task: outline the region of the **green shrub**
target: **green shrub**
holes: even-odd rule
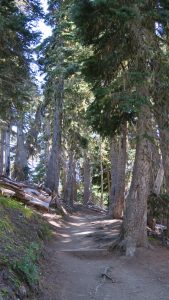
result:
[[[13,270],[19,274],[29,285],[31,287],[35,287],[33,286],[37,285],[39,277],[38,272],[38,266],[37,264],[39,256],[40,244],[33,242],[35,243],[31,243],[30,247],[27,250],[24,256],[18,259],[18,258],[13,261],[11,266]]]
[[[52,235],[52,231],[49,224],[42,224],[39,230],[38,231],[38,235],[40,239],[45,240],[49,239]]]
[[[4,233],[12,232],[13,231],[13,227],[8,217],[6,215],[4,218],[0,220],[0,236],[4,235]]]
[[[2,197],[0,197],[0,206],[3,206],[1,207],[10,209],[14,210],[17,210],[21,212],[26,218],[30,218],[33,214],[33,212],[30,208],[26,207],[23,203],[21,203],[18,201],[13,199]]]

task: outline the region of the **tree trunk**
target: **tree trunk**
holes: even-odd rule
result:
[[[62,172],[61,176],[62,188],[62,198],[64,198],[65,190],[66,190],[67,174],[67,156],[65,150],[66,149],[62,149]]]
[[[61,145],[61,137],[62,117],[63,97],[63,91],[64,83],[63,79],[60,79],[56,87],[55,93],[54,96],[54,119],[53,128],[52,147],[48,164],[46,181],[45,185],[58,195],[59,180],[60,178],[60,165]]]
[[[153,193],[155,193],[157,195],[161,194],[160,193],[161,187],[163,182],[164,176],[164,170],[163,163],[161,163],[159,169],[157,173],[157,175],[154,182]]]
[[[152,193],[158,196],[160,195],[162,185],[164,181],[164,170],[163,165],[159,151],[159,147],[154,143],[152,144],[151,145],[151,155],[152,161],[150,177],[150,193]],[[148,201],[147,223],[147,225],[154,231],[155,231],[156,221],[156,217],[155,219],[154,213],[151,208],[151,204],[150,206]]]
[[[108,191],[107,189],[108,197],[107,206],[109,210],[110,204],[111,190],[111,182],[110,177],[111,175],[109,169],[107,173],[107,177]]]
[[[17,129],[17,142],[15,159],[14,166],[14,170],[13,175],[14,179],[15,179],[19,181],[24,181],[28,179],[28,167],[27,156],[27,152],[25,144],[25,136],[23,130],[23,119],[19,119],[21,120],[18,120]]]
[[[160,132],[160,146],[162,155],[162,159],[164,171],[164,175],[165,189],[167,194],[169,195],[169,135],[168,128],[165,127],[167,123],[167,120],[168,116],[164,117],[164,114],[163,117],[164,118],[162,122],[159,122]],[[169,237],[169,219],[167,219],[167,227],[166,236]]]
[[[121,231],[120,240],[120,245],[125,251],[126,255],[133,256],[135,252],[137,246],[148,246],[147,235],[147,200],[149,193],[150,170],[151,164],[151,160],[149,152],[151,146],[149,141],[150,140],[146,138],[147,134],[151,134],[150,129],[151,115],[147,106],[141,108],[142,109],[140,113],[137,125],[137,139],[136,154],[131,185],[128,197],[127,198],[125,211],[124,216],[124,220]]]
[[[154,103],[155,101],[154,110],[154,114],[158,125],[160,141],[160,146],[162,157],[162,162],[164,170],[164,185],[165,191],[169,196],[169,129],[169,115],[168,94],[168,90],[166,86],[163,81],[163,75],[161,78],[161,74],[163,74],[163,70],[166,66],[166,62],[164,60],[164,66],[161,59],[156,61],[155,75],[155,79],[154,81],[155,85],[154,92]],[[168,220],[167,229],[167,234],[169,238],[169,222]]]
[[[167,193],[169,194],[169,134],[168,130],[163,130],[165,129],[161,130],[160,131],[160,146],[162,154],[162,158],[164,171],[165,183],[165,188]]]
[[[76,162],[74,158],[73,167],[73,202],[77,202],[77,187],[76,172]]]
[[[162,155],[162,162],[164,170],[165,184],[166,191],[169,195],[169,130],[168,132],[169,124],[169,110],[168,105],[165,104],[165,103],[158,101],[158,97],[156,95],[157,99],[155,97],[156,103],[156,110],[154,111],[156,119],[158,124],[160,136],[160,147]]]
[[[4,158],[5,142],[5,132],[3,128],[1,128],[1,132],[0,147],[0,175],[4,174],[3,173],[4,167]]]
[[[127,124],[124,124],[122,128],[122,132],[120,136],[119,137],[115,136],[112,138],[111,145],[111,189],[109,205],[109,215],[112,217],[117,219],[122,217],[124,208],[124,204],[125,184],[125,179],[126,157],[126,140],[127,128]]]
[[[90,201],[91,193],[91,174],[90,161],[89,157],[86,150],[85,152],[84,150],[84,191],[83,204],[86,205],[88,205],[86,204]]]
[[[51,128],[49,120],[48,121],[47,116],[44,121],[44,132],[45,148],[45,161],[46,171],[48,166],[50,154],[50,142],[51,132]]]
[[[163,67],[165,71],[166,64],[165,60],[164,63],[162,59],[163,58],[158,57],[160,58],[156,60],[154,74],[155,75],[154,80],[154,85],[155,85],[153,90],[154,92],[153,99],[155,103],[154,107],[154,114],[158,125],[160,141],[160,147],[162,156],[162,160],[164,171],[165,185],[166,191],[169,195],[169,119],[168,90],[167,90],[163,81],[163,77],[160,76],[163,75]]]
[[[74,179],[73,175],[74,167],[74,151],[71,149],[69,153],[69,158],[68,169],[67,178],[66,187],[64,193],[64,203],[69,207],[73,207],[73,200],[74,193],[73,189],[74,185]]]
[[[100,142],[100,166],[101,182],[101,196],[100,203],[100,207],[103,208],[104,202],[104,193],[103,195],[104,191],[104,179],[103,175],[104,175],[103,165],[102,150],[102,142]]]
[[[9,177],[10,175],[10,125],[9,125],[5,132],[5,165],[4,172],[5,176]]]

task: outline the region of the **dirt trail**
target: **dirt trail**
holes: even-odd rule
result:
[[[61,223],[52,216],[48,216],[51,222],[56,229],[55,236],[47,246],[46,251],[47,262],[43,267],[42,273],[41,292],[34,300],[114,300],[169,300],[169,250],[156,245],[154,250],[146,250],[140,249],[135,258],[127,258],[116,253],[112,254],[108,253],[105,248],[105,242],[108,243],[110,234],[112,238],[117,235],[119,224],[117,220],[111,221],[97,214],[81,212],[73,216],[66,222]]]

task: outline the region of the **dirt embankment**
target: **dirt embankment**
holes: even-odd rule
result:
[[[27,208],[22,204],[12,199],[0,197],[0,300],[19,300],[27,298],[31,299],[34,296],[30,295],[39,289],[39,277],[40,277],[38,264],[43,246],[43,240],[50,236],[50,230],[49,225],[42,217],[42,216],[31,209]]]
[[[47,215],[49,222],[53,225],[54,231],[54,238],[47,244],[45,258],[43,264],[41,286],[41,292],[38,297],[36,295],[35,300],[104,300],[169,300],[169,250],[155,243],[154,250],[149,250],[139,249],[135,258],[127,258],[117,253],[110,254],[106,250],[106,245],[118,234],[120,222],[116,220],[109,220],[104,216],[99,215],[95,213],[81,212],[77,213],[66,221],[62,222],[52,215]]]

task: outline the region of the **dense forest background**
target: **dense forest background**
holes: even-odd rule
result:
[[[125,249],[127,254],[133,254],[137,245],[147,245],[147,202],[148,204],[148,219],[151,224],[154,217],[169,227],[169,80],[169,1],[142,1],[82,0],[48,1],[48,13],[44,13],[39,0],[8,1],[0,0],[0,170],[0,174],[16,180],[41,184],[52,191],[70,209],[75,203],[94,204],[108,209],[109,217],[124,219],[118,244]],[[40,32],[36,30],[37,22],[43,18],[52,30],[52,34],[42,41]],[[34,64],[38,64],[39,72],[44,76],[43,85],[39,88]]]

